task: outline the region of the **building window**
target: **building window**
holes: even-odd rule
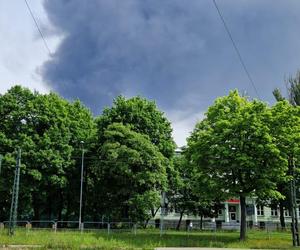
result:
[[[229,212],[236,212],[236,206],[229,206]]]
[[[256,206],[257,210],[257,215],[259,216],[263,216],[264,214],[264,207],[259,205]]]
[[[278,216],[278,209],[276,205],[275,207],[271,207],[271,216]]]
[[[218,212],[219,215],[222,215],[222,209],[219,209]]]
[[[291,215],[290,216],[290,211],[288,210],[284,210],[284,216],[286,217],[290,217]]]

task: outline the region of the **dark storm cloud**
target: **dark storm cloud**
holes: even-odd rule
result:
[[[64,96],[71,99],[78,97],[96,113],[100,113],[103,106],[111,103],[113,97],[119,94],[130,96],[139,94],[155,100],[166,111],[182,110],[188,113],[203,111],[217,96],[226,94],[230,89],[237,88],[255,97],[255,93],[240,65],[211,0],[91,0],[87,1],[75,0],[47,0],[44,5],[50,21],[58,33],[63,34],[64,38],[52,58],[42,66],[42,76],[49,85]],[[293,73],[300,65],[300,36],[298,31],[300,22],[299,10],[300,6],[297,1],[274,1],[270,0],[260,1],[231,1],[218,1],[220,7],[252,75],[261,97],[266,100],[272,100],[271,92],[274,87],[282,85],[284,74]]]

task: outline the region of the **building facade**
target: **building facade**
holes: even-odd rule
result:
[[[257,204],[255,198],[246,198],[247,210],[247,223],[248,227],[254,227],[263,228],[267,227],[274,228],[280,228],[279,207],[273,207],[265,206]],[[224,209],[220,209],[218,212],[218,217],[214,218],[206,217],[202,218],[201,227],[205,227],[209,228],[214,227],[220,227],[226,229],[238,229],[240,224],[240,217],[241,213],[240,200],[238,199],[230,199],[224,202]],[[180,218],[180,214],[175,212],[170,212],[163,215],[158,213],[154,219],[163,219],[167,224],[175,226],[178,222]],[[201,218],[199,216],[187,215],[182,216],[182,226],[184,226],[191,222],[197,227],[198,225],[200,228],[200,222]],[[285,210],[284,213],[286,224],[291,223],[291,218],[289,210]],[[300,211],[298,208],[297,215],[299,219]]]

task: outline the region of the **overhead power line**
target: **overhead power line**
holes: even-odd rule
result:
[[[228,35],[237,54],[240,62],[251,84],[254,89],[255,92],[258,98],[260,99],[260,96],[252,78],[241,55],[237,46],[229,29],[218,6],[216,2],[216,0],[213,0],[214,5],[218,13],[221,20]]]
[[[28,10],[37,28],[42,39],[46,49],[48,52],[50,56],[52,54],[47,43],[41,30],[39,27],[39,26],[35,17],[34,16],[32,11],[27,1],[28,0],[24,0]]]

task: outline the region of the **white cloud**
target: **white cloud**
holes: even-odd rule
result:
[[[173,132],[173,137],[178,147],[185,146],[186,144],[186,140],[189,136],[190,134],[193,130],[197,122],[202,120],[204,117],[204,112],[195,113],[183,111],[174,110],[170,112],[168,112],[168,117],[170,120],[172,124]]]
[[[13,86],[17,84],[27,87],[33,90],[37,90],[41,92],[49,92],[50,88],[42,80],[37,70],[37,69],[43,62],[49,58],[48,52],[47,52],[42,40],[39,35],[38,31],[29,13],[24,1],[14,0],[8,1],[0,1],[0,10],[6,10],[1,12],[0,19],[1,40],[0,41],[0,93],[3,93]],[[29,1],[28,2],[40,26],[48,25],[47,17],[42,5],[42,1]],[[46,36],[47,42],[52,51],[54,51],[60,40],[58,37],[51,36],[53,37]]]

